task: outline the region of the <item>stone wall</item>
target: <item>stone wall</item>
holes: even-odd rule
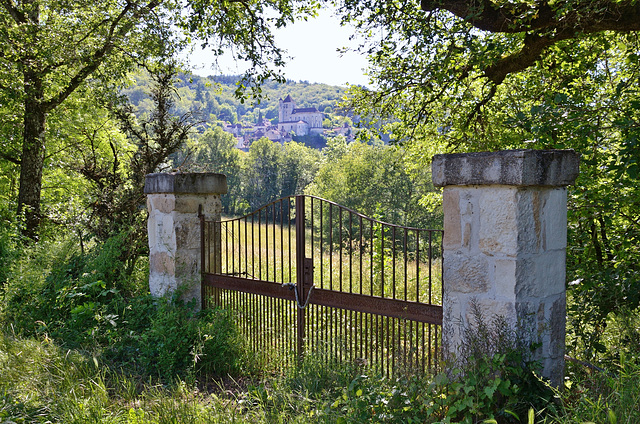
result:
[[[183,297],[187,301],[195,297],[198,307],[201,303],[200,289],[201,285],[200,262],[200,227],[199,210],[200,206],[207,220],[219,219],[221,211],[220,195],[227,192],[226,175],[211,173],[158,173],[146,175],[145,192],[147,196],[149,250],[150,270],[149,283],[151,294],[155,296],[171,295],[178,287],[183,287],[185,291]]]
[[[572,151],[550,151],[517,150],[501,152],[479,153],[435,156],[432,164],[434,185],[443,187],[444,241],[443,345],[446,357],[454,356],[461,341],[462,325],[473,325],[471,305],[476,304],[484,317],[501,316],[542,345],[537,354],[543,365],[543,374],[557,385],[561,384],[564,373],[565,325],[565,261],[566,257],[567,203],[566,185],[573,183],[578,173],[578,155]]]

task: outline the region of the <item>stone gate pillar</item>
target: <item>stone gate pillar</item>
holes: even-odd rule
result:
[[[221,194],[227,194],[226,175],[211,173],[154,173],[146,176],[144,192],[147,196],[149,250],[149,283],[151,294],[155,296],[169,295],[179,287],[185,286],[184,301],[196,298],[197,307],[201,306],[200,241],[200,222],[198,214],[200,205],[207,220],[219,219],[221,212]]]
[[[443,347],[447,356],[455,353],[461,341],[461,322],[473,326],[473,316],[469,306],[475,301],[484,317],[503,316],[513,325],[517,325],[542,345],[537,354],[543,365],[543,375],[557,385],[562,384],[564,375],[565,329],[566,318],[565,271],[567,224],[567,186],[575,181],[579,168],[579,156],[572,150],[515,150],[497,152],[437,155],[433,157],[432,172],[434,185],[443,187],[444,239]]]

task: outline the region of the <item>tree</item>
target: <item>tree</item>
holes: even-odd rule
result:
[[[169,167],[168,158],[184,144],[191,130],[198,122],[197,117],[190,113],[177,117],[173,115],[174,104],[176,95],[174,85],[177,73],[176,65],[171,64],[152,69],[151,76],[153,83],[149,93],[154,106],[149,117],[137,121],[130,104],[111,106],[117,121],[130,141],[128,148],[118,145],[115,139],[102,140],[92,137],[88,140],[91,148],[82,154],[83,159],[77,171],[90,182],[92,187],[90,191],[93,198],[90,207],[93,213],[87,223],[94,235],[103,241],[123,231],[130,231],[133,241],[125,251],[132,257],[137,257],[140,250],[146,248],[139,240],[145,240],[146,225],[140,214],[140,207],[145,201],[144,188],[146,175]],[[108,144],[111,155],[99,154],[100,144]]]
[[[283,26],[299,15],[313,13],[313,7],[295,1],[231,1],[188,0],[181,2],[162,0],[105,1],[98,4],[85,0],[62,2],[50,0],[3,0],[0,4],[0,84],[3,98],[11,99],[13,111],[20,115],[21,134],[1,156],[3,160],[20,165],[18,213],[25,216],[25,234],[36,239],[41,216],[42,176],[48,139],[47,117],[90,79],[102,79],[105,83],[116,81],[136,64],[153,57],[172,56],[181,45],[182,37],[172,31],[177,27],[198,36],[203,42],[216,45],[215,54],[222,54],[225,47],[234,46],[241,57],[254,65],[245,78],[245,86],[255,84],[275,75],[269,64],[281,65],[283,61],[271,34],[271,26]]]
[[[196,172],[213,172],[225,174],[227,178],[228,194],[222,197],[223,212],[227,214],[237,213],[241,195],[241,182],[240,175],[242,164],[241,151],[235,148],[237,141],[233,135],[225,132],[219,127],[213,127],[208,129],[202,134],[194,137],[180,153],[180,158],[174,161],[175,167],[185,171]]]
[[[369,38],[362,48],[369,54],[375,89],[353,88],[351,104],[362,117],[380,116],[381,129],[426,165],[433,153],[514,148],[573,148],[582,155],[580,176],[570,191],[568,266],[573,324],[570,342],[575,352],[591,360],[604,350],[600,341],[609,320],[637,314],[640,306],[639,251],[640,237],[639,170],[640,146],[640,3],[633,1],[502,2],[492,1],[423,0],[419,11],[415,4],[393,1],[347,1],[342,8],[345,19],[353,21],[362,30],[384,32],[384,38]],[[619,335],[620,345],[629,347],[640,338],[636,325],[629,325],[629,333]]]
[[[278,199],[281,193],[281,174],[280,170],[282,165],[283,151],[283,146],[264,137],[253,142],[249,148],[249,152],[243,165],[244,196],[252,210],[264,205],[271,201]]]
[[[440,226],[437,222],[441,214],[437,212],[431,213],[419,203],[420,199],[433,190],[425,168],[414,172],[409,172],[413,167],[403,148],[396,146],[388,146],[381,144],[370,144],[358,141],[347,144],[343,135],[329,140],[327,148],[323,149],[324,160],[313,182],[308,188],[308,192],[333,201],[369,216],[378,216],[391,223],[426,228]]]
[[[625,50],[631,61],[637,61],[638,43],[636,31],[640,30],[640,5],[633,0],[592,2],[580,0],[553,2],[444,0],[440,1],[422,0],[420,11],[414,2],[348,0],[341,6],[343,20],[353,22],[361,31],[384,31],[384,39],[369,37],[361,49],[371,57],[371,75],[377,86],[373,92],[356,87],[351,105],[362,111],[361,102],[374,109],[384,117],[400,117],[404,122],[423,123],[436,121],[442,127],[455,129],[457,138],[466,138],[460,131],[475,131],[484,111],[490,112],[488,106],[502,84],[509,85],[520,82],[517,73],[534,68],[563,68],[568,56],[578,62],[606,37],[609,48]],[[404,112],[393,106],[401,98]],[[593,61],[589,70],[597,70],[597,64]],[[409,131],[402,136],[411,136],[415,132]],[[454,113],[460,117],[451,118]]]
[[[282,179],[282,185],[280,197],[303,194],[307,186],[312,183],[319,169],[321,160],[321,152],[296,141],[292,141],[284,144],[284,150],[281,169]]]

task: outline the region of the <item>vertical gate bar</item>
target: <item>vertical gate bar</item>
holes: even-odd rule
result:
[[[373,220],[370,220],[370,247],[369,245],[370,253],[370,260],[369,264],[370,278],[370,295],[373,296],[374,294],[374,279],[373,275],[374,261],[374,239]]]
[[[264,305],[265,299],[263,295],[258,295],[257,298],[259,310],[260,322],[260,328],[258,333],[260,341],[260,351],[262,356],[266,359],[265,355],[266,353],[266,333],[265,335],[267,325],[266,324],[265,310]]]
[[[273,218],[272,222],[273,226],[272,231],[273,238],[272,236],[273,242],[273,262],[274,266],[273,275],[273,281],[276,282],[277,280],[277,257],[276,230],[276,207],[275,203],[272,204]]]
[[[359,349],[359,356],[363,364],[366,362],[362,361],[367,357],[366,350],[367,352],[366,345],[368,338],[366,327],[367,323],[367,313],[361,313],[360,318],[359,328],[361,332],[361,339]]]
[[[417,343],[414,343],[413,336],[413,321],[409,321],[408,341],[408,353],[409,357],[408,358],[407,371],[411,371],[414,367],[414,357],[417,357]]]
[[[356,311],[354,315],[355,321],[353,325],[354,341],[354,354],[355,362],[353,363],[358,363],[361,356],[360,351],[363,339],[362,336],[362,320],[361,320],[363,312]]]
[[[248,250],[247,229],[247,216],[245,216],[244,219],[244,251],[245,255],[244,268],[244,273],[247,278],[249,278],[248,271]]]
[[[329,204],[329,262],[329,289],[333,290],[333,218],[332,216],[333,204]]]
[[[268,234],[269,228],[269,216],[268,218],[269,211],[268,206],[263,209],[265,214],[265,221],[264,225],[265,233],[265,270],[265,280],[269,281],[269,232]]]
[[[229,241],[228,232],[228,221],[224,221],[224,231],[222,231],[222,224],[221,227],[221,238],[223,234],[224,236],[224,247],[225,251],[224,260],[224,268],[223,272],[228,272],[229,268],[229,257],[230,251],[229,253],[228,239]],[[222,267],[222,262],[221,265]]]
[[[227,273],[229,273],[233,274],[235,271],[235,259],[236,255],[235,248],[235,221],[230,221],[231,229],[231,233],[230,231],[231,237],[230,243],[231,247],[231,268],[227,269]],[[229,235],[226,236],[229,237]]]
[[[359,294],[363,295],[363,221],[362,216],[359,216]]]
[[[381,360],[382,356],[382,341],[380,331],[380,316],[376,314],[375,317],[375,331],[376,335],[375,337],[376,341],[375,354],[375,363],[377,364],[376,368],[379,368],[380,374],[384,374],[384,370],[383,365]]]
[[[394,374],[396,369],[396,354],[399,347],[399,339],[398,342],[398,346],[396,343],[396,328],[399,334],[399,321],[395,318],[391,318],[391,341],[390,345],[391,355],[391,367],[390,376]]]
[[[343,237],[342,233],[343,221],[342,213],[343,211],[342,207],[339,207],[339,265],[339,291],[342,292],[343,290]]]
[[[380,267],[381,273],[380,271],[381,279],[381,297],[384,297],[385,291],[385,275],[384,246],[384,240],[385,228],[384,224],[380,224],[381,232],[381,250],[380,261],[381,259]]]
[[[314,239],[315,241],[314,233],[315,233],[314,229],[315,225],[314,218],[314,199],[312,196],[310,199],[310,222],[311,242],[311,246],[310,244],[311,249],[310,256],[313,264],[314,256]]]
[[[253,308],[253,296],[245,292],[245,297],[247,305],[247,324],[249,337],[252,353],[257,356],[258,352],[257,351],[255,334],[257,320],[255,318]]]
[[[335,308],[331,308],[331,315],[333,331],[333,335],[332,339],[333,347],[334,354],[333,355],[335,360],[339,360],[339,348],[338,323],[337,316]]]
[[[274,298],[269,296],[269,306],[268,310],[269,320],[269,335],[268,339],[270,343],[269,350],[272,360],[277,358],[277,352],[275,340],[276,340],[277,332],[275,329],[275,322],[274,313],[275,310],[274,305]]]
[[[308,336],[306,342],[306,351],[315,354],[317,351],[315,340],[317,328],[317,321],[316,310],[315,305],[308,305],[309,322],[307,326],[307,332]]]
[[[404,252],[404,301],[408,300],[408,263],[408,229],[404,228],[403,240]],[[418,301],[418,299],[415,300]]]
[[[432,304],[432,237],[433,233],[434,232],[430,231],[428,232],[429,236],[429,241],[428,262],[428,273],[429,293],[429,304]]]
[[[392,298],[396,300],[396,228],[394,225],[392,228],[392,239],[391,243],[392,247]]]
[[[434,339],[435,343],[435,347],[434,351],[435,355],[434,367],[438,364],[439,358],[440,347],[438,343],[439,338],[438,333],[438,328],[439,328],[436,324],[435,327],[435,337]]]
[[[344,328],[342,317],[343,319],[343,311],[336,308],[334,311],[336,322],[337,336],[336,340],[338,341],[337,346],[337,355],[338,361],[342,362],[344,359],[344,338],[343,334]]]
[[[292,281],[292,249],[293,251],[291,233],[292,235],[291,225],[292,221],[291,206],[291,200],[290,196],[287,200],[288,208],[287,206],[288,214],[288,260],[289,278],[288,282],[291,283]]]
[[[255,264],[256,260],[255,255],[255,214],[252,214],[251,217],[252,222],[251,225],[251,232],[252,260],[252,278],[255,278],[256,275],[255,270]]]
[[[390,332],[390,318],[386,317],[385,321],[386,323],[385,327],[386,329],[385,333],[386,345],[386,356],[385,354],[386,362],[386,375],[388,378],[391,374],[389,355],[391,354],[392,350],[392,349],[389,338]]]
[[[323,237],[324,233],[323,220],[323,208],[324,202],[320,200],[320,236],[319,234],[320,243],[320,288],[324,288],[324,269],[323,250],[323,246],[324,242]]]
[[[348,231],[349,247],[349,293],[352,293],[353,267],[352,261],[353,249],[353,227],[352,218],[353,214],[349,211],[349,227]]]
[[[237,237],[236,235],[238,246],[237,254],[238,258],[238,267],[233,269],[235,273],[236,271],[238,276],[241,276],[242,266],[242,247],[241,228],[241,224],[240,220],[237,220],[233,222],[237,222],[238,226]]]
[[[242,292],[240,296],[241,304],[241,322],[242,334],[245,340],[249,339],[248,325],[249,319],[248,319],[246,294]]]
[[[416,298],[418,302],[420,298],[420,281],[419,277],[420,265],[420,258],[419,254],[420,250],[419,246],[420,240],[420,231],[416,229],[416,254],[415,252],[416,258]]]
[[[432,326],[433,325],[429,324],[428,329],[428,340],[427,344],[428,348],[428,369],[432,369],[432,350],[433,346],[432,331]],[[424,336],[424,327],[423,329],[423,338]],[[423,369],[424,371],[424,367],[423,365]]]
[[[347,341],[347,350],[349,351],[347,355],[349,358],[349,363],[353,365],[353,314],[350,308],[349,310],[349,324],[350,325],[346,326],[345,330]]]
[[[285,324],[283,314],[285,299],[278,299],[277,304],[277,311],[278,333],[278,351],[281,356],[281,362],[286,362],[285,358],[287,357],[286,347],[284,344],[285,336]]]
[[[379,336],[379,356],[380,354],[379,360],[381,368],[381,374],[385,376],[385,371],[384,338],[384,332],[383,327],[384,329],[384,316],[379,316],[379,321],[380,321],[378,330]]]
[[[370,346],[371,338],[369,322],[371,315],[369,314],[364,314],[364,336],[365,334],[363,346],[362,357],[365,358],[368,364],[371,364],[372,360],[370,356]]]
[[[258,279],[263,279],[262,272],[262,216],[262,210],[258,210],[258,225],[257,229],[258,235]]]
[[[305,249],[305,197],[299,194],[296,198],[296,283],[296,288],[298,295],[298,302],[305,302],[304,271]],[[304,353],[305,323],[305,310],[297,307],[297,355],[300,359]]]
[[[254,350],[256,355],[260,355],[259,336],[260,323],[259,318],[260,316],[258,310],[257,295],[251,295],[252,315],[252,323],[256,323],[253,326],[253,331],[252,338],[254,341]]]
[[[206,269],[209,273],[213,272],[212,266],[211,261],[211,251],[210,253],[211,246],[212,230],[211,228],[213,223],[205,221],[205,229],[206,235],[205,233],[206,245],[206,256],[205,261],[206,265]]]
[[[267,337],[266,333],[268,328],[265,303],[266,299],[264,296],[260,295],[258,298],[260,310],[261,323],[260,332],[259,331],[261,342],[261,350],[263,357],[267,352],[267,347],[266,345]]]
[[[280,257],[281,261],[281,282],[285,284],[284,269],[285,269],[284,264],[284,249],[285,251],[284,242],[284,223],[283,202],[282,198],[279,203],[280,207],[280,241],[281,253]]]

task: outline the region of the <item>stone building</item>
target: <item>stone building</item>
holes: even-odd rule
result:
[[[280,132],[287,133],[293,132],[297,135],[319,134],[323,131],[322,127],[323,115],[316,107],[306,108],[296,108],[296,104],[289,94],[284,100],[280,99],[279,104],[279,119],[278,128]]]

